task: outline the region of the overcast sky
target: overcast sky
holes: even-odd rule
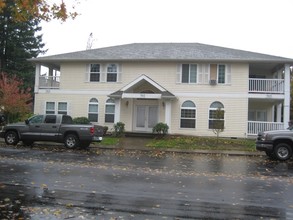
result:
[[[293,58],[293,0],[79,0],[80,4],[76,7],[80,14],[75,20],[69,20],[62,24],[60,21],[52,21],[48,23],[42,23],[43,31],[43,40],[48,51],[45,55],[50,55],[85,50],[90,33],[93,33],[93,42],[92,49],[131,43],[147,43],[151,42],[158,43],[166,42],[193,43],[201,43],[274,55]]]

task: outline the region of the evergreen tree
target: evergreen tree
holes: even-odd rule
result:
[[[41,49],[45,46],[42,42],[42,35],[39,35],[36,33],[42,29],[39,25],[40,21],[37,19],[32,17],[27,20],[22,22],[14,20],[12,17],[14,4],[14,0],[6,0],[6,6],[0,13],[0,72],[5,72],[11,75],[15,75],[19,78],[23,80],[24,84],[23,85],[24,88],[34,88],[34,82],[35,70],[33,64],[27,61],[27,59],[33,58],[46,51]]]

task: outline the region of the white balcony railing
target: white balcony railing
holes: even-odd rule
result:
[[[271,122],[253,121],[248,121],[248,129],[247,134],[250,135],[256,135],[259,133],[257,132],[272,130],[280,130],[284,129],[284,123],[280,122]]]
[[[60,86],[60,76],[40,76],[39,79],[39,88],[59,88]]]
[[[283,94],[284,92],[284,79],[258,79],[253,78],[249,79],[249,92],[254,93],[261,93],[278,94]]]

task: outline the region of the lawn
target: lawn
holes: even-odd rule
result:
[[[176,149],[199,150],[229,150],[250,151],[255,151],[255,139],[231,138],[219,138],[217,142],[217,137],[209,137],[187,136],[180,136],[168,135],[162,138],[158,138],[150,139],[149,143],[146,146],[150,148],[161,149]],[[105,145],[117,145],[121,138],[109,137],[104,137],[102,144]]]
[[[250,151],[255,151],[255,139],[251,139],[221,138],[217,139],[216,137],[212,137],[182,136],[167,136],[161,139],[154,139],[146,146],[154,148],[171,148],[175,149],[204,150],[229,150]]]

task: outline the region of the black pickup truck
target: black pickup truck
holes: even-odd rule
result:
[[[103,127],[95,125],[74,124],[72,118],[67,115],[35,115],[28,119],[23,122],[9,124],[3,127],[2,131],[0,131],[0,137],[5,139],[6,145],[16,145],[20,140],[26,145],[31,145],[37,141],[48,141],[52,142],[63,143],[68,148],[87,148],[93,142],[98,142],[102,141],[103,135]]]

